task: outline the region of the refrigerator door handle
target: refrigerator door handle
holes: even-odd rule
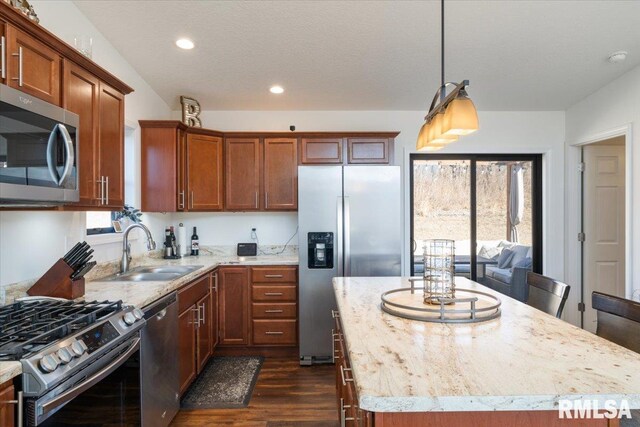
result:
[[[345,195],[344,200],[344,272],[346,277],[351,277],[351,261],[350,238],[350,206],[349,197]]]
[[[336,205],[337,230],[336,237],[336,251],[337,269],[337,273],[338,277],[343,277],[343,257],[342,259],[343,246],[343,197],[339,196],[338,195]]]

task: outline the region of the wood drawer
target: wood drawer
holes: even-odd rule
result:
[[[206,274],[180,289],[178,292],[179,313],[183,313],[187,309],[194,305],[201,299],[205,297],[209,291],[210,287],[210,274]]]
[[[297,283],[296,267],[251,267],[252,275],[252,283]]]
[[[276,302],[293,302],[297,301],[297,286],[291,285],[252,285],[252,301],[257,302],[273,301]]]
[[[252,303],[252,318],[257,319],[257,318],[268,319],[296,319],[297,315],[297,303]]]
[[[253,320],[253,345],[295,345],[297,342],[296,320]]]

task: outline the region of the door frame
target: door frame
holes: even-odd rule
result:
[[[445,154],[411,153],[409,159],[409,240],[408,244],[409,264],[409,273],[413,275],[414,259],[413,251],[414,231],[414,180],[413,165],[415,160],[470,160],[470,218],[470,240],[472,246],[477,239],[476,184],[476,171],[475,166],[477,161],[530,161],[532,165],[532,232],[533,264],[532,271],[542,273],[543,263],[543,186],[542,178],[543,174],[543,154],[514,153],[510,154]],[[477,260],[476,251],[470,250],[471,265],[475,265]],[[471,268],[471,280],[477,280],[477,268]]]
[[[577,304],[585,302],[583,274],[583,243],[578,240],[578,234],[584,231],[583,205],[584,201],[583,186],[583,175],[579,167],[582,161],[582,150],[585,146],[616,137],[625,136],[625,290],[626,298],[631,299],[633,290],[632,276],[633,244],[632,234],[633,230],[632,218],[633,208],[633,190],[632,123],[627,124],[588,136],[575,142],[569,143],[569,149],[567,156],[568,165],[576,165],[576,169],[568,168],[568,172],[575,171],[574,179],[567,177],[567,208],[566,213],[567,217],[565,222],[567,233],[567,260],[574,259],[578,261],[567,269],[567,283],[578,283],[580,290],[578,297]],[[579,324],[582,329],[584,326],[584,311],[578,309]],[[571,220],[572,216],[577,219],[574,224]]]

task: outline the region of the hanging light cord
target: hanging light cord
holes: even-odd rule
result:
[[[445,98],[445,31],[444,24],[445,26],[444,5],[444,0],[441,0],[441,91],[440,95],[441,103]]]

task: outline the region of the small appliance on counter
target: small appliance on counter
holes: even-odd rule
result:
[[[165,237],[163,259],[180,259],[181,257],[180,253],[181,249],[180,246],[177,242],[173,226],[168,226],[165,230]]]
[[[45,296],[69,299],[74,299],[83,296],[85,292],[85,283],[84,276],[96,265],[96,261],[91,261],[93,250],[87,242],[78,243],[51,267],[26,293],[31,296]]]
[[[257,256],[257,244],[255,243],[238,243],[237,246],[237,256]]]

